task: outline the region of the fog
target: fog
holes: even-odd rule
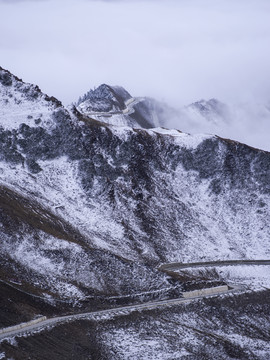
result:
[[[57,97],[66,104],[76,101],[78,97],[90,89],[104,83],[123,86],[134,96],[151,96],[164,101],[178,108],[201,99],[217,98],[227,104],[250,104],[254,107],[270,104],[270,86],[268,69],[270,61],[270,2],[266,0],[154,0],[109,0],[105,1],[81,0],[0,0],[0,65],[14,73],[25,81],[38,84],[44,92]],[[263,133],[269,130],[268,122],[263,120]],[[258,137],[254,146],[265,147]],[[252,117],[252,121],[261,121]],[[180,124],[171,122],[172,126]]]

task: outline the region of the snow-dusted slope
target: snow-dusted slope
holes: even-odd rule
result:
[[[19,214],[16,219],[18,225],[9,236],[7,221],[2,228],[3,245],[1,250],[17,263],[43,276],[48,272],[54,277],[58,276],[62,290],[70,280],[83,283],[86,287],[100,291],[121,293],[121,287],[115,285],[108,291],[111,278],[106,268],[100,273],[100,262],[97,269],[94,264],[97,258],[109,256],[112,266],[120,267],[120,262],[135,264],[133,271],[140,271],[140,264],[156,265],[163,261],[192,261],[206,259],[261,258],[270,256],[269,244],[270,232],[269,224],[270,158],[269,153],[258,151],[242,144],[212,136],[187,135],[178,131],[167,131],[163,129],[148,130],[109,126],[87,119],[83,121],[61,106],[59,102],[44,95],[34,87],[23,83],[7,72],[1,69],[1,100],[5,113],[1,117],[1,185],[18,195],[36,203],[63,223],[70,225],[82,240],[71,243],[68,238],[53,241],[51,232],[43,228],[32,229],[34,225]],[[146,283],[134,284],[138,281],[133,279],[133,285],[140,290],[146,287]],[[62,257],[61,249],[66,249],[68,264]],[[9,213],[12,218],[16,205],[11,203]],[[26,235],[18,228],[30,226]],[[91,255],[87,253],[86,248],[95,250]],[[22,113],[16,99],[21,99]],[[75,262],[85,270],[75,269]],[[142,271],[147,275],[149,270],[143,266]],[[59,293],[76,291],[70,288]],[[37,108],[41,122],[37,121]],[[60,257],[52,255],[56,250]],[[43,266],[37,266],[34,258]],[[164,281],[161,276],[157,283]]]
[[[61,102],[54,98],[43,94],[37,86],[25,83],[7,71],[0,67],[0,113],[1,125],[6,129],[16,129],[23,123],[29,126],[35,127],[40,126],[47,128],[53,125],[52,119],[51,117],[56,108],[61,107]]]
[[[66,109],[55,99],[44,94],[35,86],[26,84],[5,70],[0,69],[0,231],[1,246],[0,257],[0,290],[13,296],[3,297],[5,311],[0,314],[3,327],[16,322],[17,312],[22,321],[31,320],[30,314],[48,311],[64,311],[70,304],[84,306],[89,310],[117,301],[146,301],[151,291],[165,297],[175,289],[176,283],[157,270],[159,264],[174,261],[193,261],[236,259],[257,259],[270,257],[270,154],[237,142],[210,135],[191,135],[175,130],[139,125],[134,128],[127,126],[117,126],[92,118],[84,106],[89,99],[85,99],[77,108]],[[153,122],[150,103],[145,108],[118,87],[117,97],[106,99],[106,111],[126,111],[127,105],[141,108],[133,120],[138,123],[138,113],[149,123]],[[114,329],[123,346],[133,336],[135,348],[140,342],[132,325],[124,337],[120,326]],[[115,340],[106,333],[99,341],[119,350]],[[152,323],[155,329],[166,326],[167,319]],[[208,318],[203,317],[199,329],[208,329]],[[98,112],[104,109],[98,93]],[[161,350],[155,349],[155,357],[163,356]],[[187,317],[173,313],[177,321]],[[224,305],[229,312],[234,312],[224,299]],[[250,322],[259,327],[256,315]],[[221,312],[217,310],[216,318],[221,319]],[[173,345],[170,353],[178,354]],[[252,298],[252,310],[257,300]],[[142,321],[145,330],[149,324]],[[153,342],[160,338],[152,335]],[[196,318],[197,309],[191,314]],[[198,354],[200,348],[194,345]]]

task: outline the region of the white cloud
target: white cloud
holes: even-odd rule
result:
[[[202,98],[216,97],[225,102],[246,101],[254,99],[264,102],[269,101],[270,86],[268,69],[270,61],[270,2],[266,0],[208,0],[126,1],[70,0],[12,1],[4,2],[0,0],[0,31],[2,35],[0,39],[0,53],[1,65],[27,81],[39,84],[42,90],[57,97],[65,103],[70,103],[90,88],[105,83],[122,85],[135,95],[148,95],[166,100],[176,106],[184,105]]]

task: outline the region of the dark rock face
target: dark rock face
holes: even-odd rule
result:
[[[130,116],[143,128],[147,129],[155,127],[155,126],[152,116],[153,118],[153,110],[149,105],[148,101],[144,100],[134,106],[134,112]]]
[[[7,72],[3,72],[1,73],[0,74],[0,82],[5,86],[11,86],[12,84],[12,80],[11,75]],[[1,70],[3,69],[1,68],[0,68]]]

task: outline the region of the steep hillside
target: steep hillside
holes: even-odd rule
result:
[[[58,104],[42,101],[47,96],[38,92],[41,102],[35,97],[29,96],[21,90],[24,103],[24,115],[17,114],[16,122],[9,121],[6,127],[4,122],[1,131],[1,183],[9,189],[37,202],[55,217],[67,223],[80,233],[88,247],[105,251],[135,263],[156,264],[161,262],[208,259],[267,257],[269,253],[269,228],[267,220],[269,213],[270,167],[269,154],[238,143],[212,136],[193,136],[174,131],[120,128],[86,120],[82,121]],[[2,70],[5,75],[11,77],[13,84],[2,80],[2,102],[19,89],[33,89]],[[35,123],[31,117],[33,107],[38,107],[41,114],[47,111],[50,125]],[[35,222],[39,231],[45,231]]]
[[[146,114],[146,129],[141,121],[140,128],[115,126],[110,123],[91,118],[91,112],[105,111],[124,111],[130,94],[118,89],[113,98],[103,89],[107,95],[103,103],[99,102],[103,92],[86,97],[77,107],[69,110],[63,107],[59,101],[44,94],[35,86],[26,84],[5,70],[0,69],[0,210],[1,266],[2,292],[8,286],[38,297],[44,306],[54,306],[46,312],[68,311],[73,305],[95,309],[109,304],[109,296],[131,296],[135,299],[138,293],[161,290],[161,295],[166,297],[168,288],[174,289],[175,284],[156,268],[163,262],[270,258],[270,229],[269,225],[270,205],[270,154],[240,143],[210,135],[188,135],[179,131],[156,128],[149,129],[151,122]],[[36,303],[30,311],[24,308],[24,321],[39,312]],[[97,108],[85,106],[94,95],[97,100]],[[3,326],[7,325],[7,315],[0,314]],[[59,301],[65,301],[66,306],[58,305]]]

